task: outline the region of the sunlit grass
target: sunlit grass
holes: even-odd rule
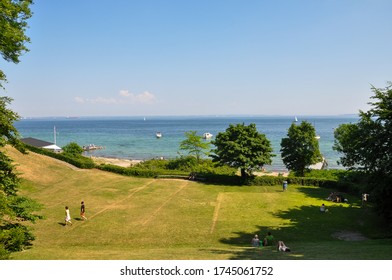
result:
[[[96,170],[78,170],[56,160],[35,154],[22,155],[7,147],[8,154],[14,158],[23,179],[21,193],[38,200],[44,207],[41,214],[47,217],[32,226],[36,237],[33,247],[22,252],[12,254],[13,259],[281,259],[392,259],[392,243],[377,216],[368,208],[359,208],[359,198],[348,196],[349,204],[338,204],[324,201],[330,191],[314,187],[290,186],[287,192],[282,192],[281,187],[249,187],[217,186],[182,180],[146,179],[127,177]],[[278,239],[282,240],[293,249],[290,253],[277,252],[276,247],[250,248],[250,241],[255,233],[263,237],[269,230]],[[341,241],[332,235],[341,231],[361,233],[369,239],[361,241]],[[73,221],[73,226],[64,226],[64,209],[66,205],[70,208]],[[79,208],[81,200],[85,201],[88,221],[79,220]],[[320,204],[325,202],[329,210],[325,215],[319,212]]]

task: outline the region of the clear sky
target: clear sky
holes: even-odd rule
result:
[[[269,115],[328,115],[358,113],[358,109],[367,110],[372,85],[383,89],[392,78],[392,2],[388,0],[168,0],[36,0],[32,8],[34,15],[29,21],[30,51],[21,57],[21,62],[15,66],[0,59],[0,66],[7,76],[6,92],[0,93],[14,98],[11,108],[24,117],[53,116],[140,116],[163,115],[229,115],[236,114]]]

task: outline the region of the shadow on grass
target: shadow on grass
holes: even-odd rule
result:
[[[305,187],[298,187],[297,190],[303,193],[308,197],[315,198],[326,201],[330,194],[333,192],[341,194],[345,199],[346,197],[348,201],[347,203],[351,205],[352,206],[360,206],[361,204],[361,198],[354,195],[350,195],[350,194],[331,189],[328,189],[316,187],[307,187],[303,186]],[[338,205],[341,203],[335,203]],[[342,202],[343,204],[346,203],[346,202]]]
[[[237,260],[242,259],[325,259],[344,258],[343,252],[336,256],[334,251],[347,241],[338,240],[334,234],[341,232],[348,232],[359,233],[363,235],[371,235],[379,231],[375,225],[374,220],[374,214],[367,210],[345,204],[329,202],[327,214],[320,212],[319,206],[309,205],[278,212],[270,214],[282,220],[282,224],[277,227],[271,227],[258,225],[256,232],[235,232],[233,237],[220,239],[220,242],[227,245],[233,246],[233,250],[231,259]],[[258,248],[252,248],[250,244],[254,234],[258,234],[261,240],[264,238],[269,230],[274,236],[276,245]],[[292,250],[287,253],[277,251],[276,244],[279,240],[283,240]],[[324,197],[324,193],[313,189],[303,188],[302,191],[307,192],[309,196],[320,198]],[[350,247],[355,245],[344,245]],[[330,244],[334,244],[331,248]]]

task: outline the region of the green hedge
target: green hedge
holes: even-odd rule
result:
[[[256,186],[271,186],[282,185],[283,181],[287,181],[289,185],[291,184],[295,185],[312,186],[322,187],[322,188],[338,190],[339,191],[354,194],[360,194],[364,188],[364,184],[358,183],[354,181],[350,180],[345,180],[341,178],[333,180],[331,179],[314,178],[308,177],[293,177],[271,176],[260,176],[256,177],[253,177],[247,180],[246,184]]]
[[[25,145],[26,149],[36,153],[55,158],[68,163],[82,169],[90,169],[95,168],[95,164],[92,159],[82,156],[70,156],[66,154],[62,153],[57,153],[44,149],[28,145]]]
[[[155,168],[157,169],[148,169],[142,166],[124,167],[108,164],[103,164],[96,166],[96,168],[102,170],[119,174],[127,176],[133,176],[149,178],[164,177],[170,177],[188,178],[189,172],[183,172],[176,170],[170,170]]]

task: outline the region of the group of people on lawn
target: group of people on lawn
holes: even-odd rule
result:
[[[271,246],[274,245],[275,241],[274,237],[271,233],[269,231],[263,240],[260,240],[257,234],[254,236],[251,242],[252,246],[255,247]],[[278,241],[277,247],[278,251],[290,252],[290,248],[285,245],[283,241]]]

